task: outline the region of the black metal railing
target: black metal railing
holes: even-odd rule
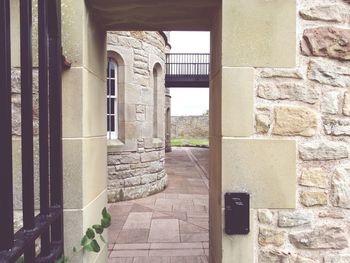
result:
[[[167,53],[166,56],[166,87],[209,87],[210,60],[210,54],[204,53]]]
[[[209,75],[210,58],[210,54],[204,53],[167,53],[166,56],[166,74],[169,75]]]
[[[13,212],[14,214],[13,198],[12,139],[11,112],[11,72],[10,9],[10,0],[2,0],[0,6],[0,39],[1,43],[0,54],[0,119],[2,123],[0,130],[0,229],[0,262],[14,262],[22,257],[25,263],[45,262],[49,263],[53,262],[63,254],[63,183],[62,168],[61,81],[61,33],[60,0],[38,0],[39,77],[39,150],[40,166],[39,170],[40,182],[40,214],[35,217],[34,194],[33,113],[33,77],[32,54],[32,0],[20,0],[20,27],[21,113],[22,198],[23,216],[23,227],[14,234]],[[36,251],[35,242],[40,238],[41,243],[40,251]]]

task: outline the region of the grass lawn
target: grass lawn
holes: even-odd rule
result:
[[[174,146],[190,146],[207,145],[208,147],[209,143],[209,140],[207,139],[195,139],[197,138],[185,139],[175,138],[171,140],[171,145]]]

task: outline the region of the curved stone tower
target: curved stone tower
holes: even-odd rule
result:
[[[108,61],[107,80],[108,98],[107,102],[108,142],[108,202],[114,202],[144,197],[159,192],[167,186],[167,177],[164,166],[165,146],[165,104],[165,53],[167,46],[167,36],[161,32],[136,32],[109,32],[107,46]]]

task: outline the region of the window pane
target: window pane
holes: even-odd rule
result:
[[[114,96],[115,94],[115,80],[111,79],[113,80],[110,80],[110,91],[111,93],[109,94]]]
[[[110,80],[107,80],[106,84],[107,82],[107,95],[110,95],[110,87],[109,89],[110,85]]]
[[[114,132],[115,130],[115,117],[116,116],[112,115],[110,117],[111,123],[110,121],[111,128],[110,126],[110,131]]]
[[[107,131],[110,132],[111,131],[110,128],[111,130],[110,124],[111,116],[109,115],[107,115]]]
[[[107,98],[107,114],[115,114],[115,98]]]
[[[107,100],[107,114],[110,114],[110,105],[109,107],[110,103],[109,104],[110,99],[108,97]]]
[[[115,99],[114,98],[110,98],[110,107],[109,111],[110,109],[109,113],[111,114],[115,114]]]

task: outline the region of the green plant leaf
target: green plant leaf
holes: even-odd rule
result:
[[[106,207],[104,207],[102,211],[102,216],[105,217],[108,213]]]
[[[91,246],[94,252],[98,253],[100,251],[100,247],[97,241],[95,240],[97,239],[93,239],[91,242]]]
[[[97,234],[102,234],[104,229],[101,225],[96,225],[98,224],[92,226],[92,227],[95,231]]]
[[[81,241],[81,246],[85,246],[89,241],[89,238],[85,235],[84,235]]]
[[[63,255],[61,257],[56,260],[55,259],[55,263],[67,263],[69,260],[69,258]]]
[[[90,242],[83,246],[83,250],[86,251],[90,252],[94,250],[93,249],[91,245],[92,241],[90,241]]]
[[[100,234],[100,238],[103,243],[107,243],[106,242],[103,236],[101,235]]]
[[[111,220],[107,218],[102,218],[101,221],[101,226],[104,228],[108,228],[110,226]]]
[[[94,239],[95,235],[95,233],[93,229],[92,228],[88,228],[86,232],[86,236],[90,239]]]
[[[111,220],[111,216],[107,211],[106,207],[102,210],[102,214],[103,218]]]

